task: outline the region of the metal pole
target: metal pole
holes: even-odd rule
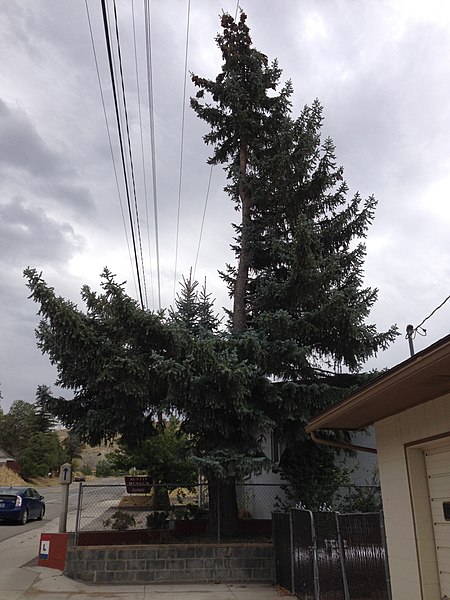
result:
[[[68,502],[69,496],[69,485],[65,484],[62,487],[62,497],[61,510],[59,524],[59,533],[65,533],[67,529]]]
[[[413,325],[409,324],[406,328],[406,337],[408,340],[410,352],[410,357],[414,356],[415,352],[414,353],[413,339],[414,329]]]
[[[310,515],[311,525],[311,530],[313,545],[313,565],[314,587],[314,600],[320,600],[320,584],[318,567],[317,550],[317,542],[315,530],[313,514],[312,511],[308,511]]]
[[[217,487],[217,540],[219,544],[221,539],[220,522],[220,515],[221,517],[220,510],[220,484],[218,480]]]
[[[392,596],[390,575],[388,555],[387,542],[385,529],[384,518],[384,513],[380,511],[380,528],[381,532],[382,544],[384,548],[384,562],[386,582],[387,590],[387,594],[388,600],[392,600]]]
[[[291,508],[289,511],[289,517],[290,539],[290,554],[291,576],[291,592],[295,595],[295,567],[294,544],[293,521],[293,511]]]
[[[77,503],[77,511],[76,515],[75,532],[75,543],[77,546],[78,540],[78,533],[80,529],[81,523],[81,510],[82,506],[83,488],[83,484],[84,483],[80,482]]]
[[[336,522],[337,534],[339,549],[340,561],[342,576],[344,595],[345,600],[350,600],[348,585],[345,567],[345,550],[340,530],[339,521],[339,513],[335,513]]]

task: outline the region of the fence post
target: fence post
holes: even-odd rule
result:
[[[81,522],[82,499],[83,493],[83,484],[84,483],[80,482],[79,487],[77,503],[77,509],[75,527],[75,545],[78,545],[78,533],[80,528]]]
[[[339,518],[340,516],[337,511],[335,514],[337,533],[337,537],[339,549],[340,562],[341,568],[343,585],[344,595],[345,600],[350,600],[348,585],[345,567],[345,550],[340,530]]]
[[[392,600],[392,596],[389,565],[388,558],[387,540],[386,536],[384,520],[384,515],[383,511],[380,511],[380,527],[383,549],[384,547],[384,562],[386,582],[388,600]]]
[[[217,487],[217,541],[219,544],[221,540],[220,521],[221,514],[220,499],[220,483],[218,480]]]
[[[291,552],[290,553],[291,575],[291,592],[295,595],[295,570],[294,572],[295,567],[294,546],[293,518],[293,509],[289,509],[289,522],[290,544],[290,548]]]
[[[318,567],[317,552],[317,542],[315,530],[314,519],[312,511],[308,511],[310,515],[311,525],[311,530],[313,545],[313,566],[314,588],[314,600],[320,600],[320,583]]]

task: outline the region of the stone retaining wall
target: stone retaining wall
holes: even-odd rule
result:
[[[275,564],[272,544],[218,544],[198,545],[194,544],[184,545],[180,544],[137,546],[113,546],[79,547],[73,546],[68,548],[65,575],[79,581],[95,583],[156,583],[209,582],[213,581],[230,582],[273,582],[275,578]]]

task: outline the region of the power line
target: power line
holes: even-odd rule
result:
[[[135,181],[134,166],[129,126],[128,112],[124,82],[122,60],[116,5],[116,0],[113,0],[115,26],[120,76],[124,110],[126,129],[128,149],[132,181],[132,187],[134,200],[138,240],[139,244],[144,292],[145,302],[148,309],[148,300],[147,296],[145,272],[144,266],[141,235],[140,228],[140,224]]]
[[[426,335],[426,329],[422,329],[422,325],[429,319],[450,299],[450,295],[444,299],[442,303],[435,308],[428,316],[424,318],[420,324],[418,326],[414,327],[407,332],[406,338],[416,337],[415,336],[417,332],[421,335]],[[421,333],[417,330],[421,329],[424,333]]]
[[[135,19],[134,0],[131,1],[132,12],[133,38],[134,51],[135,73],[136,79],[138,106],[139,123],[142,167],[144,194],[145,205],[146,225],[149,260],[150,282],[151,287],[152,307],[154,308],[155,299],[154,298],[153,271],[149,224],[148,195],[145,161],[145,157],[143,137],[142,117],[141,110],[141,102],[139,78],[137,54],[136,33]]]
[[[203,232],[206,213],[209,198],[212,176],[214,165],[211,165],[210,170],[204,207],[201,224],[199,238],[196,255],[194,266],[193,274],[193,278],[195,281],[195,277],[200,248],[202,239]]]
[[[131,266],[131,270],[135,288],[136,294],[138,293],[131,252],[124,212],[117,171],[114,155],[109,125],[100,75],[92,28],[89,9],[87,0],[85,0],[85,4],[88,23],[90,34],[91,43],[99,88],[103,110],[109,145],[115,180],[119,200],[120,208],[127,246]]]
[[[175,251],[175,261],[173,287],[173,297],[175,300],[175,292],[177,276],[178,255],[179,237],[180,214],[181,206],[182,175],[183,171],[184,138],[185,122],[186,87],[187,77],[187,68],[189,44],[190,14],[190,0],[188,0],[187,18],[186,27],[185,57],[184,70],[183,98],[182,107],[181,133],[180,150],[180,163],[179,174],[178,197],[176,232]]]
[[[119,109],[115,79],[113,65],[111,42],[109,34],[108,19],[105,0],[101,0],[103,22],[110,74],[114,100],[115,110],[120,147],[122,166],[126,192],[129,217],[132,236],[133,247],[140,301],[142,309],[144,309],[144,305],[138,259],[132,213],[129,187],[126,166],[125,155]]]
[[[151,150],[152,175],[154,210],[155,235],[156,257],[157,282],[158,292],[158,308],[161,309],[161,292],[160,269],[159,244],[158,210],[157,189],[156,162],[155,135],[153,96],[152,66],[151,43],[151,28],[149,0],[144,0],[146,47],[147,81],[148,93],[148,99],[149,119]]]

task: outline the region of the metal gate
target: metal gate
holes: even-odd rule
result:
[[[275,555],[277,584],[291,591],[302,600],[391,600],[391,596],[383,518],[382,513],[341,514],[333,512],[314,512],[292,509],[289,513],[273,514],[274,551]]]

